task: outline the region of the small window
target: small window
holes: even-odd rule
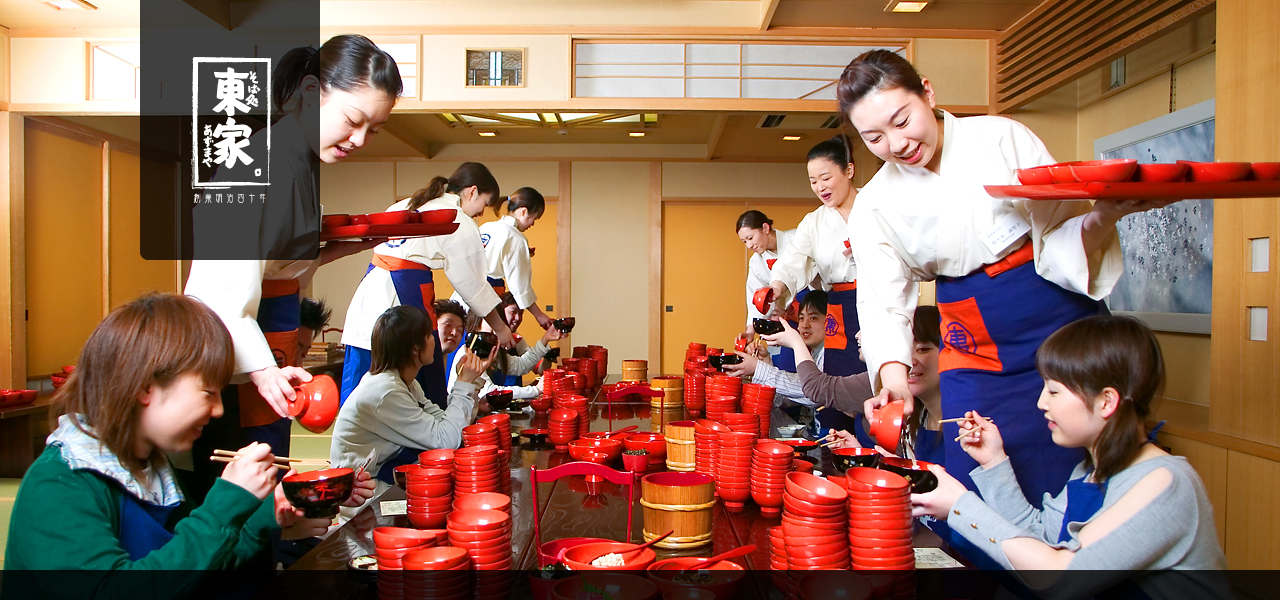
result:
[[[140,98],[140,43],[113,43],[111,44],[90,44],[91,75],[90,100],[132,100]]]
[[[1109,74],[1109,81],[1107,90],[1111,90],[1123,86],[1126,82],[1126,61],[1123,55],[1110,63]]]
[[[414,99],[418,98],[418,60],[419,52],[417,42],[382,41],[378,43],[378,47],[391,55],[397,66],[402,79],[403,88],[400,96]]]
[[[524,83],[523,75],[524,49],[496,49],[474,50],[467,50],[466,80],[469,87],[522,87]]]

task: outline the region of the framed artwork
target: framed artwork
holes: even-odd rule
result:
[[[1213,199],[1183,200],[1162,209],[1125,216],[1117,225],[1124,257],[1124,272],[1107,301],[1114,312],[1136,316],[1155,330],[1209,334],[1212,303],[1213,238]],[[1132,158],[1143,164],[1172,163],[1178,160],[1214,161],[1215,101],[1210,100],[1098,139],[1094,145],[1095,157],[1101,159]]]

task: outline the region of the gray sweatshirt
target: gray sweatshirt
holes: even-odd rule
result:
[[[1041,511],[1033,508],[1026,500],[1015,478],[1013,468],[1008,459],[988,470],[978,467],[970,473],[983,498],[971,491],[962,495],[948,516],[949,527],[1008,569],[1013,568],[1000,546],[1005,539],[1030,536],[1051,546],[1075,551],[1067,571],[1046,587],[1033,589],[1043,598],[1085,598],[1130,578],[1152,598],[1232,598],[1224,575],[1205,571],[1220,571],[1226,568],[1226,560],[1217,540],[1212,511],[1203,483],[1183,457],[1159,456],[1138,463],[1108,479],[1102,508],[1088,521],[1068,523],[1071,540],[1057,544],[1067,506],[1066,488],[1055,498],[1046,493]],[[1173,477],[1169,486],[1131,518],[1104,537],[1082,549],[1077,536],[1082,528],[1112,505],[1146,475],[1159,468],[1167,468]],[[1086,472],[1083,461],[1069,477],[1073,480],[1084,476]],[[1029,578],[1036,584],[1044,583],[1044,576]],[[1161,575],[1152,571],[1175,570]]]
[[[834,376],[823,373],[813,361],[805,361],[797,365],[797,371],[805,397],[813,401],[816,406],[836,409],[850,415],[863,414],[864,402],[875,395],[872,391],[869,375],[865,373],[847,376]]]
[[[375,375],[367,372],[342,406],[335,424],[331,444],[330,461],[334,467],[355,467],[364,461],[372,448],[378,449],[377,462],[368,471],[376,475],[383,464],[406,447],[427,449],[458,448],[462,443],[461,430],[472,423],[476,416],[476,386],[472,383],[455,381],[448,399],[448,410],[442,410],[426,399],[420,385],[414,380],[407,386],[397,371],[385,371]]]

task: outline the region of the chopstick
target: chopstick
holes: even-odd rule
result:
[[[241,456],[240,452],[216,449],[212,452],[216,456],[237,458]],[[281,462],[285,463],[298,462],[308,462],[304,459],[300,459],[283,456],[278,456],[274,458],[274,462]],[[324,462],[328,462],[326,459]]]
[[[211,461],[228,463],[235,462],[236,457],[221,456],[215,455],[210,457]],[[286,471],[293,469],[289,464],[273,463],[273,466]]]
[[[964,421],[971,421],[975,419],[968,417],[961,417],[959,418],[947,419],[938,421],[940,424],[945,423],[952,423]],[[994,420],[988,418],[982,417],[988,422],[994,424]]]

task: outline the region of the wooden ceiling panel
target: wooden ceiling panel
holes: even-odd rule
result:
[[[891,13],[883,11],[889,0],[780,0],[770,27],[863,27],[888,28],[1004,30],[1039,4],[1039,0],[936,0],[920,13]]]

